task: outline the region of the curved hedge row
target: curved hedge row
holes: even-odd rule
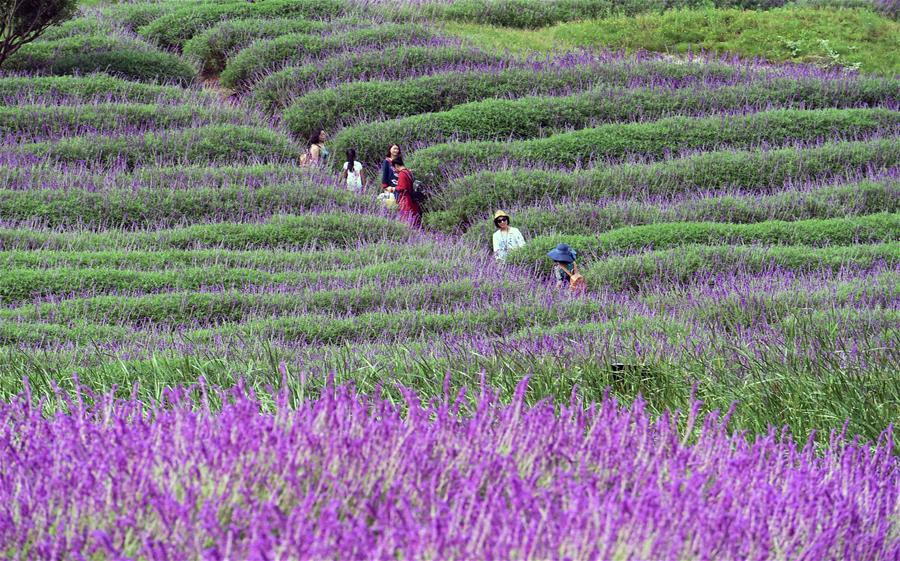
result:
[[[682,222],[653,224],[620,228],[593,236],[547,236],[534,238],[523,248],[511,253],[511,262],[532,265],[548,273],[554,265],[545,254],[559,243],[567,243],[581,255],[580,262],[591,264],[608,259],[607,253],[625,252],[647,248],[664,249],[686,245],[741,245],[764,244],[770,245],[847,246],[855,244],[895,242],[900,236],[900,213],[881,213],[861,217],[805,220],[792,222],[770,221],[753,224],[738,224],[707,222]]]
[[[130,81],[103,74],[93,74],[88,76],[0,77],[0,105],[16,105],[30,102],[36,99],[58,99],[71,102],[103,101],[109,99],[139,103],[151,103],[165,101],[212,100],[210,93],[198,90],[187,90],[181,87],[150,84]]]
[[[178,162],[186,164],[213,162],[231,163],[235,161],[280,160],[296,157],[299,151],[289,139],[267,128],[230,125],[213,125],[199,128],[169,132],[147,133],[137,137],[123,136],[99,136],[89,135],[52,142],[41,142],[24,144],[18,147],[18,151],[64,162],[86,161],[93,163],[118,164],[130,167],[164,162]]]
[[[598,84],[614,86],[655,85],[670,83],[674,86],[693,83],[732,83],[754,78],[751,71],[731,65],[715,63],[672,65],[658,60],[608,61],[589,56],[567,55],[524,67],[471,69],[409,78],[397,81],[374,80],[363,82],[354,82],[308,92],[296,98],[283,112],[284,121],[293,132],[307,131],[316,126],[328,128],[349,122],[395,118],[446,110],[460,104],[490,98],[516,97],[527,95],[558,94],[585,90]],[[263,108],[272,113],[282,108],[278,103]]]
[[[750,272],[762,272],[777,267],[798,272],[830,270],[836,271],[846,267],[869,268],[883,262],[892,267],[900,266],[900,244],[896,243],[859,245],[840,247],[814,248],[806,246],[783,246],[761,247],[737,246],[688,246],[627,256],[614,256],[597,261],[584,269],[583,273],[590,287],[607,287],[613,290],[637,290],[662,284],[689,284],[697,279],[738,270]]]
[[[396,244],[390,241],[383,241],[369,244],[359,245],[349,252],[344,248],[306,252],[274,252],[269,249],[251,250],[208,249],[202,250],[115,250],[93,251],[29,250],[0,251],[0,262],[8,269],[126,269],[134,271],[146,271],[163,270],[172,272],[178,269],[211,266],[220,266],[226,268],[251,268],[286,271],[345,271],[349,268],[355,268],[388,264],[398,261],[408,260],[436,259],[443,262],[447,256],[440,248],[429,242],[413,245]]]
[[[556,306],[527,305],[497,309],[430,312],[407,311],[369,312],[347,317],[330,314],[311,314],[293,317],[279,317],[268,319],[254,319],[250,321],[188,331],[182,336],[198,345],[227,338],[266,340],[272,338],[321,344],[334,344],[397,338],[414,333],[420,336],[482,333],[499,335],[514,330],[578,320],[587,321],[595,314],[593,307],[583,300],[572,300]],[[68,326],[30,322],[2,322],[0,326],[0,343],[15,344],[58,341],[70,343],[88,344],[98,340],[133,340],[136,336],[131,328],[79,322],[72,326]]]
[[[345,212],[324,212],[297,216],[280,216],[263,223],[225,223],[205,224],[147,232],[128,232],[118,231],[61,233],[38,231],[27,229],[0,229],[0,249],[38,249],[98,250],[123,248],[136,249],[186,249],[207,247],[241,249],[287,247],[306,247],[335,245],[350,247],[362,242],[373,242],[388,238],[399,241],[407,239],[410,231],[406,224],[388,218],[359,214],[348,220]]]
[[[0,321],[37,321],[46,324],[67,324],[71,322],[82,322],[110,324],[155,323],[168,325],[189,324],[209,326],[224,322],[241,322],[253,318],[295,316],[318,313],[355,314],[388,309],[395,311],[410,310],[433,311],[438,306],[455,306],[483,302],[498,294],[513,295],[524,287],[508,281],[479,282],[476,286],[472,279],[452,280],[445,282],[404,285],[403,290],[385,290],[377,278],[360,286],[315,291],[246,293],[238,290],[207,292],[179,292],[159,294],[90,296],[46,304],[0,310]]]
[[[54,41],[76,36],[93,35],[104,35],[113,33],[115,29],[108,20],[102,20],[95,17],[78,17],[50,27],[40,35],[40,41]]]
[[[175,224],[193,221],[242,221],[252,217],[283,213],[301,213],[317,209],[342,207],[353,210],[360,210],[372,206],[372,199],[330,186],[314,182],[268,185],[254,189],[238,185],[221,188],[200,187],[192,189],[171,190],[163,188],[120,189],[99,191],[73,190],[12,190],[0,189],[0,221],[35,221],[49,227],[65,227],[80,226],[114,228],[141,228],[163,224]]]
[[[447,111],[414,116],[396,120],[365,124],[343,129],[331,142],[336,153],[340,154],[350,147],[356,148],[359,159],[364,162],[378,162],[387,145],[416,146],[446,142],[457,136],[469,140],[525,139],[545,136],[569,129],[579,129],[605,122],[630,121],[661,118],[673,114],[700,114],[735,109],[791,107],[801,107],[805,109],[851,107],[861,105],[878,105],[896,100],[900,89],[900,81],[872,79],[852,82],[777,79],[754,84],[711,88],[684,87],[673,91],[669,89],[598,88],[587,92],[561,97],[532,97],[517,99],[493,99],[459,105]]]
[[[729,194],[683,200],[671,203],[651,203],[629,200],[610,201],[605,204],[587,202],[567,203],[512,210],[513,224],[529,237],[551,235],[589,235],[618,228],[656,223],[687,221],[703,221],[745,224],[776,220],[826,219],[874,214],[880,212],[900,212],[900,177],[829,186],[813,190],[793,190],[769,195],[751,194]],[[465,232],[464,238],[473,244],[489,242],[495,229],[490,215]]]
[[[132,30],[147,25],[166,14],[184,6],[183,2],[177,0],[173,1],[148,2],[115,4],[104,6],[103,16]]]
[[[836,133],[849,137],[882,132],[896,132],[900,123],[900,112],[883,109],[826,109],[822,110],[778,110],[746,115],[697,118],[675,117],[647,123],[615,124],[555,135],[544,139],[508,142],[481,141],[477,142],[440,144],[415,152],[407,163],[421,180],[433,186],[443,185],[449,175],[507,160],[533,162],[553,166],[576,166],[610,158],[622,158],[634,154],[659,158],[670,152],[689,149],[711,149],[719,146],[746,147],[761,143],[773,143],[831,137]]]
[[[258,40],[229,59],[224,70],[219,77],[223,85],[231,89],[245,88],[269,70],[285,63],[295,62],[311,56],[322,55],[336,51],[346,51],[356,48],[375,46],[387,48],[396,44],[413,43],[434,38],[434,33],[422,26],[410,24],[388,24],[375,27],[358,29],[324,36],[296,33],[290,34],[271,39]]]
[[[236,0],[231,2],[194,4],[175,9],[138,28],[138,33],[164,47],[179,47],[206,27],[224,20],[243,18],[266,18],[292,16],[300,18],[319,19],[327,19],[346,14],[351,4],[343,0],[269,0],[254,3],[243,0]]]
[[[611,0],[458,0],[452,3],[442,2],[428,2],[407,8],[406,12],[434,18],[507,27],[534,29],[568,21],[600,18],[622,10],[629,12],[664,10],[667,4],[658,0],[648,3],[621,4]]]
[[[810,148],[786,148],[764,151],[742,151],[728,150],[703,153],[683,158],[648,164],[629,163],[574,172],[523,169],[495,172],[479,172],[450,182],[447,188],[429,199],[429,207],[440,210],[425,214],[426,223],[433,227],[449,231],[486,213],[488,209],[516,204],[527,204],[545,199],[578,198],[592,199],[636,193],[648,195],[670,195],[695,191],[699,185],[706,191],[730,187],[759,188],[822,176],[833,176],[852,170],[869,167],[876,170],[900,165],[900,143],[893,137],[861,142],[838,142]]]
[[[39,41],[25,45],[5,62],[4,69],[14,71],[40,72],[54,75],[67,74],[83,74],[100,71],[113,75],[140,80],[149,80],[190,84],[196,77],[196,69],[175,55],[154,50],[150,46],[128,38],[112,36],[74,36],[52,41]]]
[[[224,69],[228,58],[257,39],[268,39],[294,33],[311,33],[333,28],[337,22],[328,22],[280,18],[278,19],[241,19],[224,21],[196,35],[184,44],[183,53],[186,57],[197,61],[204,73],[219,73]]]
[[[504,56],[484,52],[480,50],[455,46],[415,46],[411,47],[399,47],[386,52],[378,50],[342,54],[326,59],[320,63],[286,68],[271,74],[256,84],[251,99],[252,103],[270,111],[276,108],[285,106],[293,97],[303,94],[312,89],[343,81],[364,81],[376,79],[404,78],[408,76],[450,70],[462,65],[471,67],[483,64],[499,64],[507,60]]]
[[[160,129],[231,123],[252,123],[257,120],[245,112],[226,107],[187,105],[112,103],[100,103],[80,105],[31,105],[8,107],[0,107],[0,134],[23,135],[36,137],[69,134],[78,134],[79,130],[88,130],[95,133],[112,132],[119,130],[154,128]]]
[[[289,286],[294,287],[317,286],[325,279],[354,284],[388,276],[392,279],[415,281],[424,275],[445,274],[460,270],[458,263],[443,263],[422,259],[399,259],[394,261],[345,270],[321,270],[313,266],[304,271],[280,271],[276,272],[211,264],[174,270],[147,271],[120,269],[8,269],[0,279],[0,302],[7,303],[26,302],[40,296],[63,295],[88,291],[93,294],[108,292],[117,293],[129,293],[174,290],[187,291],[213,287],[225,289],[250,287]]]
[[[6,189],[13,190],[51,189],[56,190],[103,190],[147,188],[167,190],[222,189],[234,187],[242,187],[248,190],[276,184],[300,181],[310,177],[310,171],[290,162],[270,164],[220,165],[211,166],[178,164],[138,168],[130,172],[124,168],[93,170],[89,166],[71,165],[55,166],[41,160],[26,166],[15,162],[0,166],[0,182]]]

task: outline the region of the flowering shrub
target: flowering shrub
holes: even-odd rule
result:
[[[4,468],[0,533],[6,556],[57,560],[74,554],[155,559],[186,557],[217,559],[271,556],[310,559],[329,557],[544,558],[561,555],[573,558],[769,559],[777,550],[792,558],[892,559],[900,553],[896,532],[900,471],[890,428],[873,444],[833,434],[827,446],[799,445],[778,428],[755,438],[728,430],[726,416],[699,414],[699,402],[688,411],[654,418],[640,401],[625,407],[609,397],[596,404],[572,403],[557,410],[551,404],[524,405],[524,380],[511,403],[501,406],[485,388],[473,410],[463,412],[452,396],[423,404],[409,391],[404,407],[375,396],[361,396],[346,388],[330,389],[313,401],[299,401],[293,409],[284,394],[271,406],[241,392],[213,393],[203,385],[190,391],[167,390],[164,403],[152,405],[100,396],[90,406],[78,395],[66,414],[43,417],[27,393],[0,408],[0,455]]]

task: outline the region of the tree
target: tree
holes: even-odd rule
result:
[[[38,38],[45,30],[70,18],[75,14],[77,7],[77,0],[0,0],[0,67],[13,54],[26,44]]]

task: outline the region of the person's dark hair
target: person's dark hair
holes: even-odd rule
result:
[[[319,144],[321,137],[321,133],[325,130],[321,128],[317,128],[310,136],[307,142],[307,146],[310,147],[315,144]]]
[[[347,172],[354,172],[354,166],[356,159],[356,152],[354,148],[350,148],[346,150],[347,162]]]
[[[392,163],[395,166],[403,166],[404,164],[403,157],[402,159],[402,154],[398,154],[397,156],[393,158]]]
[[[389,158],[391,157],[391,150],[395,145],[398,149],[398,156],[402,155],[402,150],[399,145],[395,144],[393,144],[388,147],[386,157]]]

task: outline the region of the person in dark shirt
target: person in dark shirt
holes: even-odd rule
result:
[[[390,146],[387,155],[384,160],[381,167],[382,185],[382,189],[386,191],[397,186],[398,177],[393,166],[393,159],[396,157],[401,156],[401,150],[399,146],[395,144]]]

